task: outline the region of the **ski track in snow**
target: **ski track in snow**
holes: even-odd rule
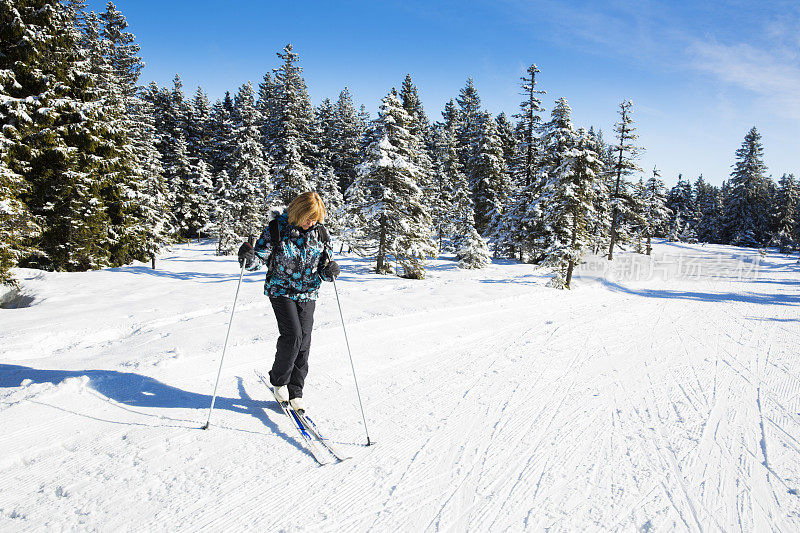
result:
[[[142,265],[74,275],[21,270],[24,291],[35,299],[31,308],[0,311],[0,531],[71,530],[194,531],[576,531],[800,531],[800,365],[795,352],[800,331],[798,266],[791,257],[730,247],[658,243],[653,258],[620,253],[612,266],[592,260],[578,269],[573,292],[545,289],[546,276],[532,266],[500,261],[483,271],[460,271],[447,259],[432,261],[428,279],[417,282],[367,273],[367,261],[343,256],[339,289],[372,440],[378,444],[367,448],[332,286],[324,284],[318,304],[306,398],[321,430],[353,458],[319,468],[251,369],[268,370],[277,332],[268,300],[261,293],[263,273],[245,275],[209,431],[199,430],[206,418],[237,281],[234,260],[212,256],[213,244],[179,246],[152,272]],[[625,277],[626,268],[658,275]]]

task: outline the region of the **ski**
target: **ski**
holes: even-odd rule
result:
[[[325,437],[323,437],[313,420],[304,413],[291,410],[299,419],[304,426],[316,437],[317,441],[331,453],[340,462],[352,457],[345,455],[331,444]]]
[[[273,391],[273,396],[287,417],[300,435],[307,449],[318,463],[322,466],[329,464],[331,462],[322,452],[317,444],[316,436],[312,436],[303,424],[299,417],[289,408],[288,403],[282,402],[275,397]],[[274,390],[265,376],[256,370],[255,372],[257,376],[265,385],[270,391]]]

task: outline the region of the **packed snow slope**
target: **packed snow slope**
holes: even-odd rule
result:
[[[163,255],[155,272],[144,264],[79,274],[19,270],[23,288],[16,301],[31,305],[0,312],[0,530],[265,531],[759,531],[800,531],[800,267],[792,257],[731,247],[658,243],[652,257],[620,252],[612,263],[595,257],[580,267],[572,292],[546,288],[547,275],[530,265],[498,260],[484,271],[462,271],[447,257],[431,263],[427,280],[417,281],[372,274],[366,259],[339,257],[344,272],[337,283],[371,438],[377,444],[368,448],[332,284],[323,285],[317,307],[306,401],[319,427],[353,458],[338,464],[318,467],[253,371],[270,368],[277,331],[260,272],[244,275],[210,429],[203,432],[239,276],[235,258],[214,256],[212,243],[190,244]]]

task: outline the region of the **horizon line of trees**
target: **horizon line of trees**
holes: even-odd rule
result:
[[[785,174],[777,184],[766,174],[760,137],[755,127],[745,136],[729,180],[715,188],[700,176],[693,184],[681,177],[668,192],[656,168],[646,179],[636,162],[639,154],[631,101],[621,102],[613,139],[606,141],[601,130],[574,126],[568,101],[560,97],[546,118],[534,64],[519,79],[522,97],[517,114],[493,116],[483,108],[472,78],[444,107],[440,120],[430,122],[410,74],[383,98],[374,120],[363,105],[356,109],[349,88],[313,107],[296,53],[290,44],[277,54],[280,63],[254,87],[250,81],[212,104],[201,86],[188,98],[177,74],[171,88],[137,84],[143,63],[124,17],[110,1],[103,13],[88,12],[84,0],[0,0],[0,283],[14,285],[10,269],[16,266],[56,270],[77,271],[151,260],[169,243],[205,235],[216,238],[218,255],[231,253],[242,240],[261,231],[272,203],[287,203],[302,191],[317,190],[326,201],[329,229],[349,251],[375,258],[375,271],[424,278],[427,258],[453,252],[462,268],[483,268],[494,255],[544,265],[553,271],[552,287],[569,288],[573,271],[586,253],[604,253],[609,260],[623,246],[649,255],[652,237],[752,246],[778,245],[784,252],[798,248],[800,195],[795,177]]]

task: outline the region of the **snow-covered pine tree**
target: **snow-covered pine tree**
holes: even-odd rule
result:
[[[609,243],[608,260],[613,260],[613,253],[614,247],[627,241],[627,225],[631,211],[630,200],[630,195],[627,191],[628,185],[626,177],[635,171],[642,171],[634,161],[642,149],[632,143],[638,138],[635,132],[632,116],[632,101],[627,100],[620,103],[619,109],[620,119],[615,125],[615,131],[617,135],[617,143],[612,147],[615,157],[612,167],[615,175],[615,184],[611,198],[612,208]]]
[[[499,138],[501,143],[504,158],[510,179],[516,188],[519,181],[518,177],[520,173],[519,156],[517,142],[514,125],[510,121],[505,113],[501,112],[495,119]]]
[[[40,67],[46,41],[55,38],[56,25],[43,6],[46,2],[28,2],[21,4],[3,0],[0,4],[0,285],[16,285],[10,270],[31,248],[40,234],[40,227],[25,201],[31,189],[29,180],[31,164],[37,150],[36,133],[45,127],[50,118],[37,112],[37,103],[50,95],[52,90],[52,79]]]
[[[165,129],[164,121],[166,112],[168,106],[169,94],[166,89],[160,88],[153,80],[146,86],[141,88],[139,95],[142,99],[148,102],[152,113],[153,123],[156,133],[156,139],[160,144],[162,133]]]
[[[512,257],[518,256],[520,261],[524,260],[527,251],[536,246],[532,244],[543,231],[535,229],[539,214],[534,214],[536,201],[539,197],[543,183],[541,172],[541,143],[540,134],[543,127],[540,114],[544,109],[539,96],[547,92],[536,89],[536,75],[539,71],[535,64],[527,68],[527,75],[520,78],[522,91],[524,98],[520,105],[520,112],[514,115],[519,120],[514,128],[513,138],[516,145],[516,153],[512,156],[508,153],[509,143],[505,142],[506,159],[513,185],[509,202],[504,211],[502,218],[493,222],[494,231],[492,237],[496,254]]]
[[[541,169],[534,178],[530,186],[521,185],[513,189],[510,200],[503,210],[502,216],[492,221],[492,231],[490,237],[493,243],[495,255],[516,258],[520,261],[532,260],[537,262],[541,257],[541,252],[546,246],[544,242],[546,233],[542,224],[542,214],[540,210],[540,200],[541,192],[544,182]]]
[[[344,198],[339,189],[338,179],[334,172],[333,168],[329,166],[322,166],[317,172],[317,191],[323,199],[326,209],[325,225],[331,234],[337,235],[341,233],[346,216],[344,213]]]
[[[210,221],[211,212],[214,194],[214,188],[211,175],[207,165],[202,158],[193,158],[190,163],[190,167],[187,185],[192,189],[191,194],[187,198],[187,216],[184,220],[187,235],[200,237],[200,232]]]
[[[470,194],[464,177],[460,170],[454,130],[449,128],[444,123],[438,123],[435,128],[434,173],[433,186],[436,197],[429,205],[434,227],[434,234],[439,250],[453,250],[453,244],[450,239],[456,236],[454,220],[460,210],[455,194],[456,190],[455,183],[459,175],[465,186],[464,194],[469,198]]]
[[[141,245],[142,259],[149,259],[155,269],[155,258],[170,240],[170,230],[174,225],[173,215],[170,211],[167,189],[159,152],[156,148],[156,135],[152,105],[146,98],[135,98],[130,112],[132,129],[129,133],[131,139],[133,152],[137,163],[135,170],[138,174],[138,230],[140,234],[137,240]]]
[[[233,200],[236,207],[235,227],[237,234],[243,237],[254,235],[266,225],[267,199],[273,191],[269,175],[269,168],[262,151],[258,117],[258,113],[255,107],[255,97],[252,85],[249,81],[240,87],[234,100],[234,128],[232,133],[233,149],[230,178],[233,189]]]
[[[129,168],[118,173],[121,191],[120,196],[130,199],[122,213],[126,215],[116,232],[124,236],[132,244],[127,248],[132,256],[141,260],[150,258],[154,265],[155,257],[168,240],[167,234],[172,217],[166,204],[166,193],[160,156],[156,148],[156,133],[154,125],[154,107],[138,88],[138,79],[144,64],[139,54],[140,50],[133,34],[127,31],[128,24],[124,16],[110,1],[100,16],[102,24],[101,32],[105,57],[112,74],[109,80],[111,98],[104,106],[108,108],[119,108],[118,127],[127,134],[127,144],[123,150],[132,156]]]
[[[183,83],[179,74],[176,74],[173,79],[173,87],[169,92],[170,106],[167,110],[167,116],[165,117],[167,130],[175,136],[177,136],[177,132],[181,132],[185,141],[187,136],[189,116],[190,114],[190,103],[187,99],[183,89]]]
[[[79,45],[82,49],[86,58],[88,69],[92,76],[96,93],[103,100],[104,105],[115,109],[117,115],[121,115],[122,104],[117,83],[115,83],[115,75],[110,64],[108,48],[111,44],[101,37],[100,18],[95,12],[85,13],[76,11],[72,14],[79,32]],[[118,122],[122,120],[121,116],[110,117],[110,120]]]
[[[631,239],[634,244],[636,253],[645,253],[645,242],[647,231],[647,225],[645,205],[646,195],[646,190],[643,178],[640,176],[637,182],[632,183],[632,192],[631,196],[632,202],[639,209],[633,209],[632,212],[635,222],[630,223],[631,231]]]
[[[456,251],[456,256],[459,260],[458,267],[464,269],[481,269],[491,264],[491,253],[486,241],[469,222],[466,225],[467,229],[460,246]]]
[[[537,172],[534,182],[529,187],[519,184],[513,188],[509,201],[504,208],[502,215],[499,219],[493,220],[491,235],[487,235],[493,243],[495,255],[513,258],[524,261],[532,246],[532,242],[543,234],[541,227],[536,230],[536,221],[541,219],[539,214],[534,214],[542,185],[541,172]]]
[[[472,187],[476,230],[482,235],[494,233],[495,228],[492,223],[498,221],[502,215],[512,192],[512,185],[504,157],[502,143],[498,133],[496,123],[488,112],[481,114],[477,123],[479,134],[475,148],[472,152],[473,157],[469,162],[469,167],[474,181]]]
[[[724,206],[723,231],[725,242],[738,246],[756,247],[768,241],[767,229],[769,224],[767,218],[768,207],[764,201],[767,190],[766,166],[763,160],[763,149],[760,135],[754,126],[746,135],[742,144],[735,154],[736,159],[729,183],[730,190]]]
[[[16,287],[17,283],[9,270],[16,265],[24,250],[24,244],[26,240],[38,234],[39,229],[27,207],[21,198],[26,192],[27,185],[21,175],[11,171],[8,159],[7,140],[0,136],[0,193],[0,285]],[[3,82],[0,82],[0,94],[4,94]]]
[[[700,174],[692,186],[693,211],[691,215],[694,229],[696,230],[702,219],[703,213],[702,215],[701,201],[703,200],[703,196],[710,186],[706,182],[702,174]]]
[[[767,223],[765,241],[766,245],[775,245],[777,241],[775,237],[778,231],[777,226],[777,220],[775,214],[776,207],[779,199],[779,187],[770,175],[766,180],[766,186],[762,200],[762,204],[764,207],[764,217]]]
[[[189,158],[192,160],[201,160],[205,163],[207,167],[210,167],[212,158],[211,154],[212,146],[211,107],[207,95],[199,85],[196,90],[193,98],[188,107],[189,113],[187,119],[187,127],[186,138]]]
[[[307,91],[306,83],[302,76],[302,68],[297,64],[298,56],[293,50],[292,45],[288,44],[278,56],[284,63],[274,71],[276,98],[275,105],[276,135],[273,140],[271,153],[275,183],[275,191],[282,202],[288,205],[297,195],[312,189],[313,174],[311,166],[314,162],[317,149],[314,144],[312,135],[313,131],[314,113]]]
[[[647,231],[646,210],[645,206],[646,192],[643,177],[640,176],[637,182],[631,184],[631,192],[629,202],[629,207],[627,219],[629,230],[632,240],[635,244],[635,251],[640,254],[645,253],[645,249],[643,241]]]
[[[719,188],[698,179],[695,185],[695,192],[696,218],[697,222],[695,230],[699,241],[707,243],[716,243],[720,242],[721,234],[722,198]]]
[[[681,235],[690,234],[696,224],[695,218],[696,206],[693,190],[689,179],[684,179],[681,173],[679,174],[677,183],[670,191],[667,197],[667,206],[673,215],[670,225],[671,229],[670,234],[676,236],[678,240],[682,240]]]
[[[498,213],[496,217],[490,222],[491,231],[487,236],[494,244],[494,248],[497,255],[502,255],[513,257],[516,241],[506,239],[510,234],[512,219],[508,216],[513,213],[521,191],[524,187],[524,182],[521,157],[518,147],[518,129],[508,119],[504,112],[496,117],[498,133],[502,148],[507,170],[509,188],[506,201],[502,213]]]
[[[41,220],[42,232],[25,250],[24,266],[71,271],[102,267],[111,263],[109,252],[112,242],[109,236],[109,219],[103,201],[103,185],[106,172],[114,171],[115,135],[102,108],[101,97],[78,26],[82,18],[75,7],[31,0],[23,3],[3,4],[2,14],[12,18],[0,23],[11,39],[0,39],[11,57],[17,59],[9,66],[16,83],[6,87],[10,98],[4,98],[4,137],[12,139],[12,171],[23,175],[30,187],[25,200],[34,217]],[[16,136],[20,127],[25,131],[25,137]],[[26,118],[19,114],[20,110],[29,111]],[[21,98],[27,102],[18,107]]]
[[[194,228],[191,221],[195,218],[191,208],[199,203],[199,199],[195,198],[196,190],[192,181],[192,165],[189,159],[187,146],[183,130],[179,130],[176,138],[170,139],[171,165],[166,169],[168,196],[170,203],[170,209],[174,216],[175,225],[173,230],[176,237],[189,238],[194,236],[191,232]]]
[[[425,260],[437,251],[431,239],[431,219],[422,197],[422,192],[417,183],[421,172],[413,162],[415,158],[413,152],[416,142],[408,130],[410,118],[403,107],[395,89],[382,99],[372,141],[367,148],[365,161],[358,167],[359,176],[351,187],[362,196],[358,199],[354,193],[350,195],[351,201],[359,201],[354,207],[360,210],[365,222],[362,238],[372,242],[361,246],[373,249],[377,258],[376,273],[387,273],[391,271],[389,260],[393,257],[403,269],[403,276],[421,280],[425,274]]]
[[[517,124],[516,132],[520,145],[520,183],[512,191],[512,200],[506,208],[493,236],[496,251],[511,257],[517,255],[520,261],[529,260],[537,263],[543,259],[543,252],[550,247],[550,234],[544,222],[547,201],[542,192],[551,175],[562,163],[567,146],[563,141],[570,139],[575,135],[569,116],[570,110],[565,98],[558,100],[548,123],[541,124],[538,114],[541,108],[537,95],[538,91],[531,92],[533,86],[523,78],[523,88],[528,91],[528,96],[521,106],[521,122]],[[525,145],[528,133],[531,137],[530,145]],[[530,105],[534,106],[532,115]]]
[[[544,111],[541,100],[540,95],[546,94],[546,91],[536,89],[536,74],[540,72],[536,64],[532,64],[527,70],[525,75],[520,78],[524,98],[520,105],[520,111],[515,117],[519,119],[518,127],[521,137],[519,145],[521,171],[524,181],[524,187],[530,187],[533,183],[539,166],[537,153],[538,149],[537,142],[542,125],[540,113]]]
[[[401,102],[409,118],[408,131],[414,143],[413,149],[411,151],[414,165],[419,169],[420,173],[417,180],[417,184],[422,191],[424,204],[429,208],[430,216],[440,216],[444,213],[442,207],[439,203],[441,196],[437,181],[435,181],[433,159],[432,155],[433,143],[432,129],[428,118],[425,112],[416,86],[413,82],[411,77],[408,73],[403,82],[399,95]]]
[[[325,225],[330,232],[336,234],[341,231],[341,222],[344,217],[342,210],[344,199],[339,187],[339,179],[336,175],[333,165],[340,143],[340,135],[336,122],[334,104],[326,97],[315,110],[315,127],[317,142],[317,165],[314,173],[313,186],[324,200],[327,211]]]
[[[233,199],[234,192],[226,170],[222,170],[215,180],[216,188],[210,214],[210,222],[202,229],[217,239],[216,251],[218,256],[232,254],[241,241],[235,230],[235,222],[237,209]]]
[[[273,142],[277,135],[277,112],[278,90],[274,80],[268,71],[264,76],[258,87],[256,102],[256,108],[258,112],[262,146],[265,154],[271,153],[273,146]]]
[[[111,3],[106,15],[110,15],[111,19],[105,19],[110,31],[101,30],[101,18],[95,13],[83,13],[83,2],[72,2],[67,5],[80,34],[80,48],[84,51],[93,88],[92,93],[99,103],[98,117],[105,124],[109,133],[95,157],[101,168],[99,190],[108,222],[107,246],[111,264],[118,265],[129,262],[135,258],[143,259],[138,204],[140,200],[138,178],[140,174],[128,133],[132,130],[128,106],[129,95],[124,90],[136,82],[128,78],[129,72],[111,62],[120,60],[116,50],[117,44],[108,38],[109,31],[117,38],[123,28],[124,20]],[[138,75],[138,69],[132,75]]]
[[[669,217],[669,210],[666,205],[666,196],[665,185],[661,177],[660,171],[654,166],[651,176],[644,185],[642,201],[643,207],[643,217],[644,221],[643,228],[644,235],[646,239],[646,255],[651,255],[652,248],[651,241],[653,236],[663,236],[665,232],[665,228]]]
[[[364,189],[371,184],[359,179],[357,173],[357,178],[353,181],[344,193],[344,202],[339,218],[342,226],[338,236],[341,244],[340,252],[347,248],[349,252],[353,252],[363,257],[369,256],[375,251],[374,244],[370,236],[369,217],[370,213],[363,211],[363,207],[370,204],[367,194],[370,192]]]
[[[448,208],[446,203],[442,215],[451,229],[451,242],[461,269],[481,269],[491,264],[490,250],[486,239],[479,234],[475,227],[474,206],[467,178],[459,168],[458,156],[455,140],[455,130],[447,132],[448,155],[443,170],[450,175],[449,184],[449,196],[451,201]]]
[[[480,250],[480,244],[471,236],[475,234],[474,207],[471,191],[466,177],[462,171],[459,160],[456,136],[457,132],[457,124],[451,121],[448,126],[447,115],[444,114],[445,122],[441,123],[437,129],[436,158],[437,180],[441,197],[435,205],[436,211],[434,222],[441,240],[447,239],[449,243],[445,248],[454,251],[458,254],[468,240],[472,240],[475,244],[466,246],[471,249]],[[467,262],[473,265],[472,259]],[[440,243],[441,250],[444,243]]]
[[[650,177],[646,183],[644,179],[641,175],[637,182],[632,184],[632,191],[630,203],[630,218],[629,225],[631,229],[632,238],[635,244],[635,249],[636,253],[650,255],[652,244],[652,237],[655,230],[652,225],[653,221],[651,217],[656,216],[652,209],[658,200],[651,198],[651,191],[647,189],[647,184],[650,183]]]
[[[456,138],[455,141],[458,142],[458,135],[462,128],[461,123],[460,111],[456,106],[455,99],[450,99],[445,105],[444,109],[442,112],[443,121],[442,123],[443,127],[451,131]]]
[[[233,103],[227,91],[224,100],[218,100],[212,105],[210,121],[210,148],[209,157],[210,169],[213,176],[218,177],[224,169],[227,173],[232,168],[234,147],[233,134],[234,127],[232,114],[233,110]]]
[[[379,141],[380,129],[374,121],[370,121],[368,113],[363,105],[357,115],[359,127],[363,129],[364,133],[359,154],[359,162],[355,168],[355,178],[344,192],[344,205],[342,211],[342,230],[339,236],[342,251],[347,247],[348,251],[355,253],[363,257],[368,257],[377,253],[376,240],[371,237],[371,233],[374,228],[370,227],[371,221],[370,213],[362,208],[371,202],[369,195],[371,194],[369,181],[360,179],[361,175],[361,166],[369,157],[369,147]],[[391,271],[390,266],[386,271]]]
[[[329,98],[325,98],[315,110],[315,123],[314,128],[316,132],[317,143],[317,160],[320,167],[332,167],[332,163],[337,149],[338,141],[338,133],[334,119],[334,107]],[[323,172],[319,172],[318,177]]]
[[[466,214],[464,200],[456,198],[456,191],[462,191],[469,200],[469,209],[474,216],[471,197],[471,191],[461,164],[458,135],[461,128],[460,117],[455,101],[451,99],[445,105],[442,115],[443,121],[436,123],[434,133],[434,185],[438,192],[439,198],[432,206],[432,215],[434,222],[434,229],[440,250],[455,251],[455,243],[453,239],[461,237],[455,229],[457,225],[453,219],[453,212]],[[460,183],[467,183],[462,189]]]
[[[148,208],[143,204],[148,201],[142,193],[145,161],[140,160],[142,144],[149,141],[134,137],[147,129],[140,125],[142,119],[140,101],[137,93],[139,76],[144,64],[139,54],[140,50],[133,34],[127,31],[128,25],[124,15],[109,1],[99,18],[100,22],[101,49],[110,75],[101,74],[98,79],[98,85],[103,91],[103,109],[114,132],[116,155],[108,154],[107,158],[115,164],[105,166],[109,170],[104,187],[104,200],[110,216],[112,241],[111,255],[113,264],[127,263],[133,259],[147,260],[147,241],[148,230],[143,224],[142,210]]]
[[[695,182],[693,186],[694,198],[694,206],[695,210],[692,217],[695,222],[694,228],[698,241],[707,243],[710,242],[718,242],[719,238],[719,220],[722,212],[717,210],[717,205],[719,194],[718,189],[712,185],[708,184],[701,175]]]
[[[593,151],[594,143],[587,131],[582,128],[570,134],[566,129],[561,128],[559,144],[565,149],[562,156],[555,158],[561,160],[559,167],[550,170],[547,175],[548,179],[542,191],[545,199],[544,221],[550,235],[550,246],[545,252],[544,264],[550,267],[556,273],[549,285],[558,288],[570,288],[574,267],[579,263],[591,244],[591,230],[595,213],[594,208],[602,164],[597,153]],[[556,103],[556,109],[561,108],[561,113],[569,109],[565,100],[561,99]],[[568,115],[558,120],[564,124],[570,124]]]
[[[683,200],[682,204],[686,207],[684,214],[684,228],[680,237],[682,242],[696,242],[696,234],[695,232],[696,220],[695,216],[696,212],[696,205],[693,188],[688,178],[684,183],[681,183],[681,188],[680,195]]]
[[[569,175],[573,172],[571,166],[566,164],[570,156],[570,152],[577,141],[576,134],[571,121],[571,110],[566,99],[562,97],[557,100],[551,113],[551,120],[542,126],[540,169],[541,173],[539,183],[534,183],[531,187],[535,192],[532,196],[532,202],[523,208],[522,216],[523,226],[530,228],[530,233],[524,237],[528,246],[533,250],[534,261],[538,263],[550,259],[547,264],[556,272],[556,276],[552,281],[553,286],[563,288],[566,282],[564,265],[559,265],[555,258],[559,256],[558,249],[567,243],[569,229],[563,219],[566,215],[559,203],[558,190],[570,179]]]
[[[475,153],[478,147],[481,136],[481,122],[482,118],[480,106],[481,102],[478,92],[471,77],[469,77],[466,86],[461,89],[456,101],[458,105],[458,125],[457,138],[461,165],[472,189],[474,189],[476,180],[471,164],[478,159]]]
[[[167,130],[168,143],[164,145],[168,149],[171,165],[167,170],[168,183],[172,182],[170,189],[176,228],[183,238],[199,237],[199,232],[208,224],[210,216],[210,206],[214,192],[211,172],[206,160],[211,158],[210,111],[207,98],[199,86],[192,102],[186,101],[183,96],[180,79],[176,77],[174,90],[171,96],[172,111],[167,114],[167,122],[172,122],[171,133]]]
[[[431,126],[418,93],[418,90],[409,73],[404,78],[399,95],[404,108],[409,116],[410,121],[409,132],[413,135],[421,139],[421,142],[428,143],[432,134]]]
[[[112,2],[107,2],[105,11],[99,15],[102,22],[102,36],[107,44],[106,50],[108,61],[113,73],[114,82],[118,87],[118,93],[123,101],[123,104],[127,107],[131,100],[136,97],[138,90],[137,84],[139,76],[144,64],[140,56],[140,47],[135,41],[135,36],[126,30],[128,26],[127,20]]]
[[[345,87],[340,93],[334,107],[333,117],[335,130],[337,134],[337,142],[332,154],[331,164],[339,180],[340,191],[345,192],[356,177],[356,167],[360,161],[360,155],[365,133],[364,127],[357,115],[349,89]]]
[[[592,245],[591,244],[592,253],[596,254],[608,247],[611,221],[611,192],[614,184],[613,179],[612,158],[608,147],[603,140],[602,130],[595,131],[593,127],[589,127],[589,141],[592,145],[592,150],[597,153],[603,165],[600,178],[597,183],[597,191],[595,196],[594,209],[595,214],[592,221],[590,230]]]
[[[782,253],[789,253],[800,245],[800,235],[797,231],[800,227],[800,187],[792,174],[783,174],[779,182],[779,190],[775,213],[776,232],[775,239]]]
[[[563,230],[547,222],[553,218],[549,213],[554,208],[549,204],[553,200],[551,192],[560,179],[559,174],[563,171],[562,167],[576,141],[576,134],[571,121],[571,109],[566,99],[562,97],[557,100],[551,113],[551,119],[542,126],[540,172],[540,178],[519,195],[521,199],[531,200],[528,204],[521,205],[519,213],[515,213],[515,217],[521,221],[520,226],[527,231],[522,235],[525,248],[532,251],[533,261],[537,263],[544,259],[547,250],[551,249],[556,237],[552,232]]]
[[[184,217],[189,216],[184,205],[192,202],[183,196],[192,192],[193,188],[187,183],[191,166],[188,153],[187,134],[187,114],[189,109],[183,90],[183,86],[180,76],[175,75],[172,90],[158,87],[152,82],[145,94],[146,99],[153,104],[154,114],[154,122],[157,133],[157,141],[156,146],[159,152],[164,173],[164,179],[167,186],[170,209],[174,215],[174,225],[172,232],[174,236],[190,237],[184,233],[188,227],[184,222]]]
[[[371,117],[369,112],[364,104],[362,104],[359,109],[357,116],[358,123],[361,132],[363,132],[362,143],[362,147],[364,147],[368,144],[369,134],[372,122]]]

